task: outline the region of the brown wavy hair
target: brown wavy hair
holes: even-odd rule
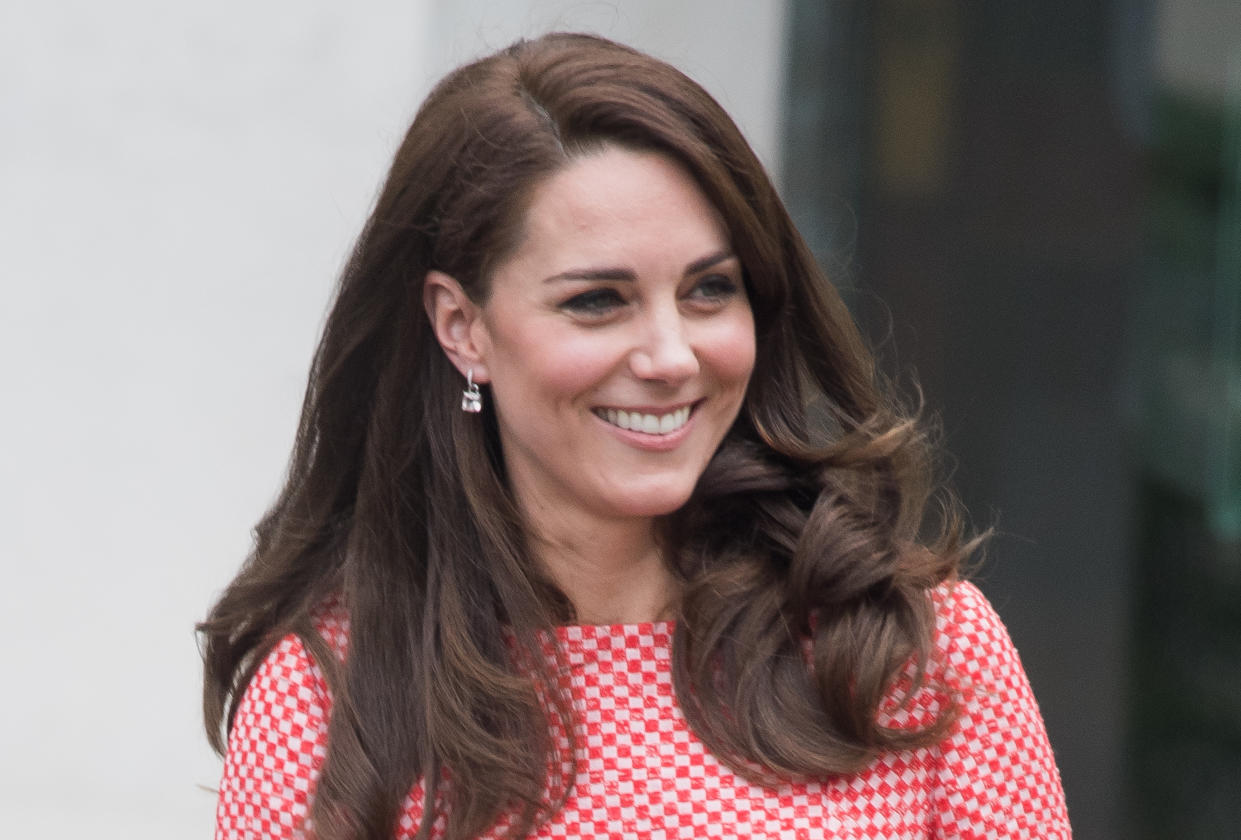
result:
[[[921,425],[894,404],[840,297],[816,266],[761,165],[727,114],[703,89],[668,64],[595,36],[555,34],[517,44],[453,72],[434,89],[414,119],[342,278],[313,363],[286,485],[258,527],[252,554],[199,628],[203,644],[205,725],[212,744],[220,752],[241,694],[265,654],[286,634],[299,634],[334,692],[326,754],[310,815],[321,838],[392,837],[403,799],[420,778],[427,785],[422,837],[438,815],[445,817],[447,840],[474,837],[508,814],[514,837],[524,835],[555,812],[572,783],[572,759],[557,754],[552,731],[572,732],[569,703],[554,693],[554,667],[541,652],[546,629],[573,619],[572,605],[532,560],[517,506],[508,489],[493,408],[474,418],[459,411],[460,376],[438,345],[422,305],[424,277],[433,268],[455,277],[476,302],[487,299],[490,271],[514,249],[532,189],[577,156],[611,145],[664,153],[684,166],[725,219],[755,317],[757,358],[742,410],[685,507],[662,522],[667,561],[685,586],[672,644],[677,698],[696,734],[728,766],[756,781],[856,772],[879,751],[933,742],[949,721],[914,731],[882,727],[876,712],[904,667],[929,657],[934,620],[928,590],[953,575],[966,550],[952,497],[935,506],[928,441]],[[314,611],[328,598],[340,597],[352,620],[348,655],[340,663],[313,628]]]

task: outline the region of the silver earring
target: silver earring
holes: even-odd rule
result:
[[[482,411],[482,396],[478,386],[472,379],[473,372],[471,367],[467,373],[467,386],[464,390],[462,396],[461,408],[463,412],[475,414]]]

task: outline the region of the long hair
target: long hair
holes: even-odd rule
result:
[[[934,626],[928,590],[954,573],[964,549],[953,501],[932,509],[929,449],[922,427],[893,404],[841,299],[819,271],[756,157],[726,113],[703,89],[669,65],[598,37],[556,34],[518,44],[453,72],[432,91],[413,121],[345,271],[313,363],[286,485],[256,530],[256,544],[244,566],[202,624],[206,731],[219,752],[239,698],[262,657],[287,633],[301,636],[334,692],[326,756],[310,812],[320,838],[391,837],[403,799],[420,778],[427,788],[423,833],[442,815],[448,840],[474,837],[505,814],[518,837],[555,812],[572,779],[551,732],[573,732],[567,703],[555,694],[544,631],[573,617],[570,603],[531,559],[519,510],[507,486],[492,402],[479,417],[465,416],[455,403],[462,382],[437,342],[422,305],[424,277],[433,268],[453,276],[476,302],[486,301],[491,270],[515,249],[532,189],[577,156],[608,145],[662,152],[686,168],[726,222],[755,317],[757,357],[741,413],[684,508],[661,522],[670,565],[685,585],[672,646],[676,691],[692,728],[722,761],[754,780],[854,772],[880,750],[930,743],[948,721],[917,731],[886,729],[876,719],[880,703],[908,662],[925,663]],[[349,651],[341,663],[313,628],[314,610],[335,596],[351,617]]]

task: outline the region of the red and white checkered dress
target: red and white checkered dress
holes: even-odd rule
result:
[[[566,806],[535,835],[550,840],[606,837],[627,840],[687,840],[700,837],[859,840],[907,838],[1071,838],[1063,792],[1041,717],[1013,645],[995,612],[974,585],[962,583],[937,589],[936,653],[927,685],[906,709],[885,711],[885,723],[917,725],[943,705],[945,687],[960,699],[960,716],[949,736],[933,747],[880,755],[862,773],[765,789],[738,777],[708,752],[688,727],[678,707],[672,686],[669,623],[564,627],[557,632],[570,667],[566,675],[577,714],[579,771]],[[323,678],[295,636],[282,640],[261,665],[243,697],[230,736],[217,812],[217,838],[292,838],[301,836],[316,778],[325,755],[329,698]],[[322,615],[319,629],[340,652],[346,645],[347,617],[336,608]],[[422,817],[420,784],[406,800],[397,837],[412,838]]]

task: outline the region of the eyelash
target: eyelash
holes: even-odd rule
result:
[[[588,317],[602,318],[618,307],[625,305],[626,301],[619,291],[610,287],[601,287],[577,294],[560,304],[561,308],[576,314]],[[729,276],[721,274],[712,274],[702,278],[694,284],[686,298],[711,303],[724,302],[739,293],[739,284]]]
[[[704,276],[693,288],[692,293],[702,292],[705,298],[712,301],[719,301],[730,298],[739,291],[738,283],[729,276],[721,274]]]
[[[576,314],[588,316],[603,316],[618,306],[624,304],[624,300],[615,289],[604,287],[589,290],[572,297],[562,303],[560,307]]]

